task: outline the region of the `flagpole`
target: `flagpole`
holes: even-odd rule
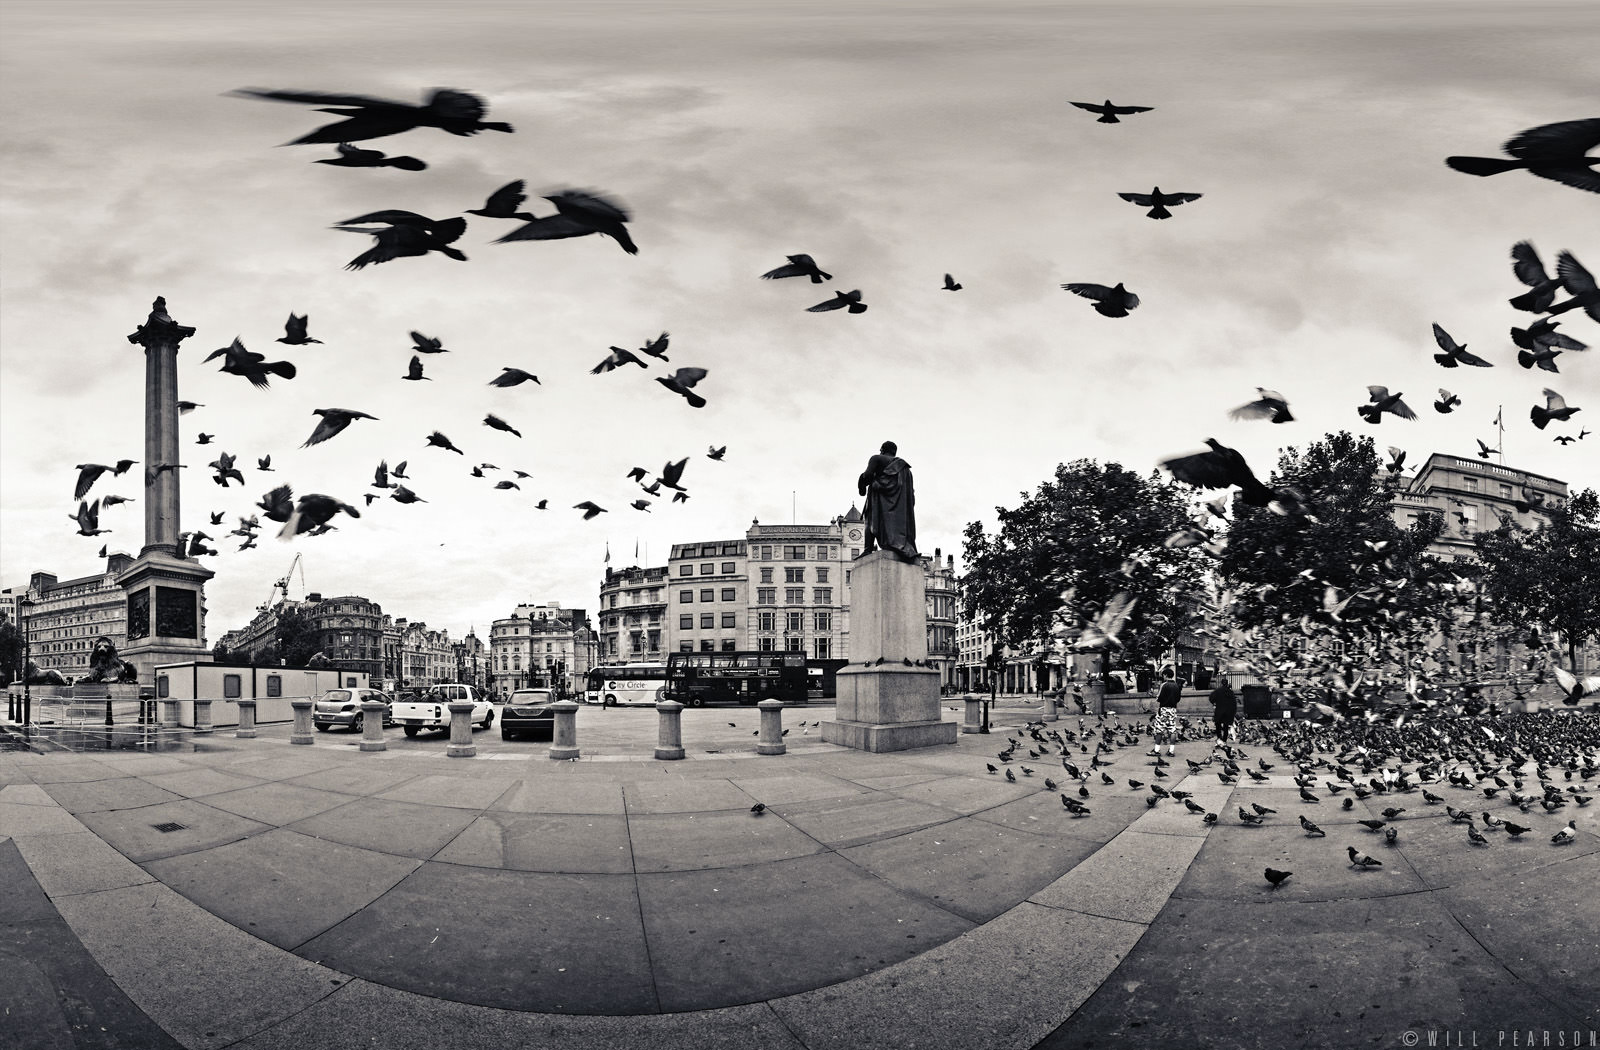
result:
[[[1498,430],[1497,451],[1500,458],[1500,465],[1504,467],[1504,459],[1503,440],[1504,436],[1503,415],[1503,404],[1497,407],[1497,417],[1496,421]]]

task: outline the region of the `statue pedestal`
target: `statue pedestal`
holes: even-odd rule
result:
[[[856,559],[851,566],[850,665],[838,671],[836,719],[822,721],[822,740],[875,753],[954,743],[959,732],[956,723],[942,721],[939,693],[940,673],[927,662],[925,584],[922,565],[902,562],[894,553],[879,550]]]
[[[137,668],[139,683],[154,683],[154,668],[165,664],[210,661],[211,649],[204,644],[203,585],[215,574],[194,560],[175,557],[169,550],[149,546],[116,579],[128,597],[127,646],[117,655]]]

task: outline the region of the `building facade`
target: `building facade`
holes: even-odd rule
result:
[[[398,618],[393,622],[400,632],[400,675],[398,684],[400,688],[416,688],[455,681],[456,666],[454,648],[447,629],[430,630],[424,621],[412,622],[405,618]]]
[[[1524,528],[1536,528],[1544,516],[1542,507],[1565,504],[1569,490],[1565,482],[1483,460],[1432,453],[1413,477],[1395,492],[1390,509],[1396,524],[1405,529],[1424,515],[1436,515],[1444,524],[1439,538],[1429,547],[1430,553],[1451,561],[1474,559],[1477,533],[1498,529],[1503,520],[1512,520]]]
[[[223,634],[216,645],[228,652],[230,660],[257,665],[280,663],[277,648],[279,623],[283,616],[293,612],[305,617],[315,639],[316,649],[333,667],[365,673],[376,686],[390,677],[385,659],[384,636],[389,620],[378,603],[356,594],[325,598],[319,592],[311,592],[301,601],[285,599],[273,605],[262,605],[248,625]]]
[[[663,662],[667,651],[666,620],[668,605],[668,566],[646,568],[632,566],[617,570],[607,568],[601,588],[597,630],[599,663]]]
[[[595,632],[591,629],[586,610],[550,604],[540,605],[520,604],[511,616],[493,621],[488,656],[487,688],[495,695],[504,696],[519,688],[557,688],[568,694],[581,690],[584,678],[595,659]],[[648,587],[636,591],[619,593],[648,593]]]
[[[665,651],[733,651],[743,649],[748,637],[749,601],[746,572],[746,544],[742,538],[673,544],[667,566]]]
[[[453,648],[457,670],[454,681],[471,685],[487,692],[491,692],[488,682],[491,661],[489,648],[475,635],[475,628],[471,628],[466,636],[454,644]]]
[[[26,587],[8,589],[7,594],[15,622],[26,635],[29,659],[42,670],[54,670],[70,680],[89,672],[91,651],[97,640],[105,636],[119,651],[127,647],[126,593],[115,581],[134,561],[128,554],[109,554],[104,572],[63,581],[48,572],[33,572]],[[204,611],[201,607],[202,634]]]
[[[946,557],[936,547],[933,555],[921,557],[925,575],[925,588],[928,660],[940,673],[941,690],[956,688],[960,651],[957,639],[960,603],[959,582],[955,572],[953,555]]]

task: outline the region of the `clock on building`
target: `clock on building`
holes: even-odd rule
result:
[[[862,536],[861,530],[857,528],[851,528],[848,533],[848,539],[852,541],[859,541]]]

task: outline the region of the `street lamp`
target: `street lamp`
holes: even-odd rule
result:
[[[27,612],[33,604],[30,596],[24,595],[18,599],[19,617],[22,626],[23,642],[23,674],[24,694],[21,722],[26,733],[31,725],[31,682],[28,669],[31,662],[31,643]]]

